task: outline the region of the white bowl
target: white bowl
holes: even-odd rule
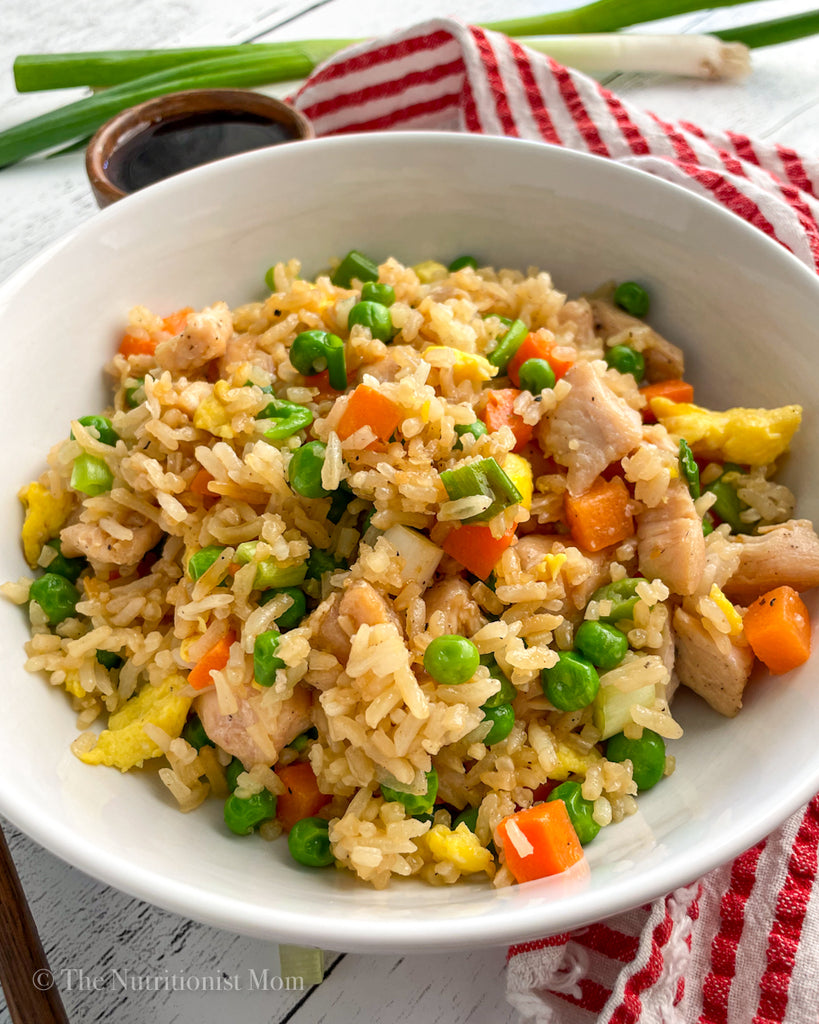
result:
[[[103,408],[106,394],[101,367],[111,352],[128,309],[139,302],[159,311],[223,299],[234,305],[261,295],[263,271],[276,259],[299,256],[308,275],[354,246],[380,259],[391,253],[409,263],[470,252],[495,265],[550,269],[558,286],[572,294],[612,278],[642,280],[653,294],[652,323],[684,347],[699,402],[716,407],[802,403],[807,412],[784,478],[798,492],[798,515],[819,519],[815,402],[819,381],[814,338],[819,316],[819,281],[785,250],[734,216],[669,184],[603,160],[539,144],[494,138],[408,133],[348,137],[282,146],[204,167],[146,190],[106,210],[18,274],[0,292],[0,336],[5,344],[0,410],[4,448],[4,496],[0,506],[0,578],[15,579],[27,571],[17,544],[21,518],[15,490],[40,473],[47,448],[66,433],[71,418]],[[375,893],[341,872],[304,870],[290,860],[284,842],[240,841],[225,834],[216,805],[184,817],[175,810],[155,777],[84,766],[68,750],[76,729],[65,696],[22,669],[26,628],[21,610],[0,603],[0,812],[47,848],[91,875],[158,905],[226,929],[284,941],[362,952],[459,949],[525,940],[597,920],[685,884],[758,841],[819,789],[819,690],[813,661],[782,679],[761,675],[749,687],[738,719],[724,720],[688,692],[674,706],[687,734],[673,746],[678,771],[640,799],[636,816],[604,830],[586,850],[591,871],[496,892],[482,883],[435,889],[412,882]]]

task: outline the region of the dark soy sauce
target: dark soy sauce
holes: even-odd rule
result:
[[[178,173],[220,158],[293,140],[295,136],[288,127],[250,113],[217,110],[182,115],[160,121],[139,131],[115,150],[104,166],[113,183],[125,192],[133,192]]]

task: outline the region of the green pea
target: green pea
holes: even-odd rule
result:
[[[269,291],[274,292],[275,290],[275,263],[266,270],[264,277],[264,282]]]
[[[225,774],[226,782],[231,793],[235,792],[238,785],[238,777],[246,771],[245,767],[241,760],[234,756],[225,768]]]
[[[648,313],[650,302],[649,294],[642,286],[631,280],[620,284],[615,290],[613,297],[615,304],[634,317],[642,318]]]
[[[643,380],[645,373],[645,361],[643,355],[631,346],[625,345],[615,345],[606,352],[605,359],[608,365],[623,374],[631,374],[638,383]]]
[[[322,469],[325,461],[326,445],[319,441],[310,441],[296,449],[293,453],[288,468],[288,475],[290,484],[293,490],[304,497],[316,499],[326,497],[331,493],[323,487],[321,480]]]
[[[196,580],[202,576],[214,563],[225,548],[217,545],[210,545],[198,550],[192,555],[188,562],[188,574],[192,580]]]
[[[57,553],[47,565],[47,571],[64,577],[74,584],[82,572],[89,564],[84,557],[68,558],[62,554],[62,547],[60,538],[54,537],[45,544]]]
[[[484,720],[492,723],[491,729],[483,740],[484,745],[491,746],[507,738],[513,729],[515,721],[515,714],[512,705],[508,703],[502,703],[491,707],[483,706]]]
[[[189,717],[184,726],[181,733],[181,737],[188,743],[198,751],[204,746],[216,746],[208,736],[200,719],[197,715],[194,714]]]
[[[258,635],[255,639],[253,657],[255,681],[261,686],[269,687],[275,684],[277,671],[285,667],[285,662],[276,655],[280,640],[280,634],[278,630],[272,629]]]
[[[71,471],[70,485],[73,489],[90,496],[95,496],[110,490],[113,484],[114,476],[104,459],[82,451],[75,459]]]
[[[124,663],[124,659],[118,653],[100,649],[98,649],[95,654],[97,662],[110,671],[119,669]]]
[[[391,306],[396,301],[395,291],[392,286],[384,283],[376,282],[365,282],[362,287],[361,294],[362,301],[375,302],[387,307]]]
[[[478,265],[477,259],[470,255],[462,255],[452,261],[449,265],[448,269],[450,273],[453,273],[464,268],[468,267],[473,269],[477,269]]]
[[[467,807],[456,817],[452,823],[452,829],[453,831],[462,823],[466,824],[468,829],[474,833],[476,832],[479,807]]]
[[[582,656],[573,652],[559,652],[557,664],[550,668],[544,668],[541,673],[542,689],[549,700],[558,710],[571,711],[586,707],[592,702],[599,688],[599,677],[593,664]]]
[[[454,428],[458,438],[454,445],[454,449],[462,450],[463,446],[460,439],[465,435],[469,434],[477,439],[487,433],[486,425],[480,419],[476,419],[473,423],[467,424],[456,424]]]
[[[470,680],[480,664],[480,656],[477,648],[471,640],[458,634],[448,634],[436,638],[427,646],[423,660],[424,668],[436,683],[447,686],[458,685]]]
[[[626,578],[607,584],[595,591],[590,600],[597,602],[612,601],[611,611],[605,615],[600,614],[600,621],[612,623],[633,618],[634,609],[639,599],[637,595],[637,587],[642,580],[636,578]]]
[[[697,500],[701,495],[701,490],[699,469],[691,449],[686,440],[681,438],[679,444],[679,453],[678,457],[681,472],[687,484],[692,499]]]
[[[593,840],[600,830],[600,826],[593,818],[594,803],[582,797],[581,784],[575,781],[566,781],[555,788],[547,798],[547,802],[560,799],[564,802],[570,819],[581,845],[585,845]]]
[[[293,367],[302,375],[311,376],[321,372],[326,369],[329,371],[329,383],[334,389],[343,391],[347,386],[346,364],[344,342],[339,336],[323,330],[310,330],[299,334],[293,341],[289,355]]]
[[[313,413],[306,407],[279,399],[273,399],[258,415],[259,419],[271,420],[273,425],[263,431],[263,436],[270,441],[283,440],[290,437],[297,432],[310,426],[314,419]]]
[[[380,787],[382,796],[386,802],[397,802],[402,804],[410,816],[432,812],[437,794],[439,782],[437,772],[434,768],[425,774],[427,786],[425,793],[421,794],[411,794],[390,787],[382,783]]]
[[[607,622],[590,620],[582,623],[575,632],[574,645],[575,649],[602,671],[608,671],[621,663],[627,653],[629,645],[627,635],[615,626]]]
[[[330,866],[335,862],[329,838],[329,822],[319,817],[308,817],[295,822],[288,835],[288,848],[293,859],[304,866],[317,868]]]
[[[640,739],[629,739],[622,733],[615,734],[607,742],[605,755],[607,760],[615,762],[631,761],[633,768],[633,778],[640,792],[651,788],[664,776],[666,755],[664,739],[653,731],[644,728]]]
[[[76,604],[80,601],[81,597],[79,590],[66,577],[53,573],[47,572],[31,584],[29,597],[39,605],[51,625],[56,625],[75,614]]]
[[[489,668],[490,676],[500,682],[501,686],[500,690],[486,701],[483,706],[484,709],[496,707],[502,704],[509,704],[518,696],[516,688],[498,666],[494,656],[490,655],[482,655],[479,663]]]
[[[352,307],[348,316],[348,330],[357,325],[368,328],[374,338],[383,341],[388,341],[393,335],[393,326],[391,316],[388,308],[380,303],[369,301],[361,301]]]
[[[364,282],[377,280],[379,275],[378,265],[371,259],[357,250],[351,250],[340,263],[331,276],[331,282],[338,287],[351,288],[353,279]]]
[[[521,366],[519,372],[520,387],[538,396],[545,389],[552,389],[556,382],[555,374],[548,361],[541,359],[528,359]]]
[[[299,735],[287,746],[300,753],[306,749],[310,741],[318,739],[318,730],[314,726]]]
[[[132,409],[137,407],[142,404],[145,400],[144,381],[144,377],[135,379],[135,384],[125,387],[125,401],[127,406]]]
[[[92,428],[89,432],[92,436],[96,436],[101,443],[111,446],[115,446],[119,436],[114,429],[110,420],[106,417],[98,415],[89,415],[80,418],[78,422],[85,427]],[[70,434],[71,439],[75,438],[72,430]]]
[[[263,592],[260,596],[258,602],[259,606],[263,606],[279,595],[286,595],[290,597],[293,603],[275,620],[276,625],[280,632],[285,632],[298,626],[306,614],[306,596],[300,588],[294,587],[285,587],[281,588],[274,588]]]
[[[237,835],[247,835],[253,832],[255,828],[267,821],[275,818],[277,798],[267,790],[262,791],[246,798],[241,798],[232,793],[225,802],[224,809],[224,820],[228,828]]]

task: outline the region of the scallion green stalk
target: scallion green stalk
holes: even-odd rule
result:
[[[591,3],[575,9],[536,16],[491,22],[482,26],[511,36],[556,34],[613,32],[622,28],[701,10],[747,3],[753,0],[672,0],[596,0]]]
[[[743,44],[749,48],[758,48],[799,39],[819,33],[819,9],[814,11],[759,23],[716,31],[710,34],[726,42],[734,42]]]
[[[120,110],[167,92],[204,87],[249,87],[305,77],[314,67],[313,59],[295,47],[287,56],[279,55],[275,60],[254,55],[213,59],[155,73],[106,90],[0,132],[0,168],[47,149],[70,142],[93,131]]]
[[[86,86],[97,88],[115,86],[151,74],[172,70],[181,71],[184,65],[217,59],[238,58],[269,59],[272,67],[280,59],[286,61],[294,57],[307,58],[314,66],[355,40],[332,39],[167,49],[70,52],[59,54],[21,54],[15,60],[13,66],[15,85],[18,92],[26,92]]]
[[[468,497],[485,496],[491,503],[485,510],[463,519],[464,523],[486,522],[505,509],[524,500],[518,489],[494,458],[489,457],[451,470],[443,470],[440,475],[450,500],[454,501]]]

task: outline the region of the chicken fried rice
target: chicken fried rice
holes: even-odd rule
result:
[[[798,593],[819,583],[819,539],[773,474],[800,423],[801,408],[710,410],[694,404],[680,349],[647,325],[648,294],[629,281],[568,301],[544,271],[493,270],[468,257],[407,267],[392,257],[379,265],[355,250],[316,280],[303,279],[296,259],[269,269],[267,298],[232,310],[223,302],[162,316],[137,306],[108,368],[114,395],[108,411],[80,416],[50,452],[41,478],[22,489],[24,554],[37,577],[4,585],[6,595],[27,609],[31,625],[27,666],[69,694],[81,731],[72,748],[82,762],[122,770],[154,768],[182,812],[219,799],[229,831],[287,843],[296,862],[314,869],[335,864],[380,889],[395,876],[416,876],[436,885],[472,876],[505,886],[567,869],[602,828],[636,812],[636,795],[675,771],[667,745],[683,733],[670,708],[678,683],[690,688],[722,715],[736,715],[756,661],[784,673],[808,658],[811,628]]]

